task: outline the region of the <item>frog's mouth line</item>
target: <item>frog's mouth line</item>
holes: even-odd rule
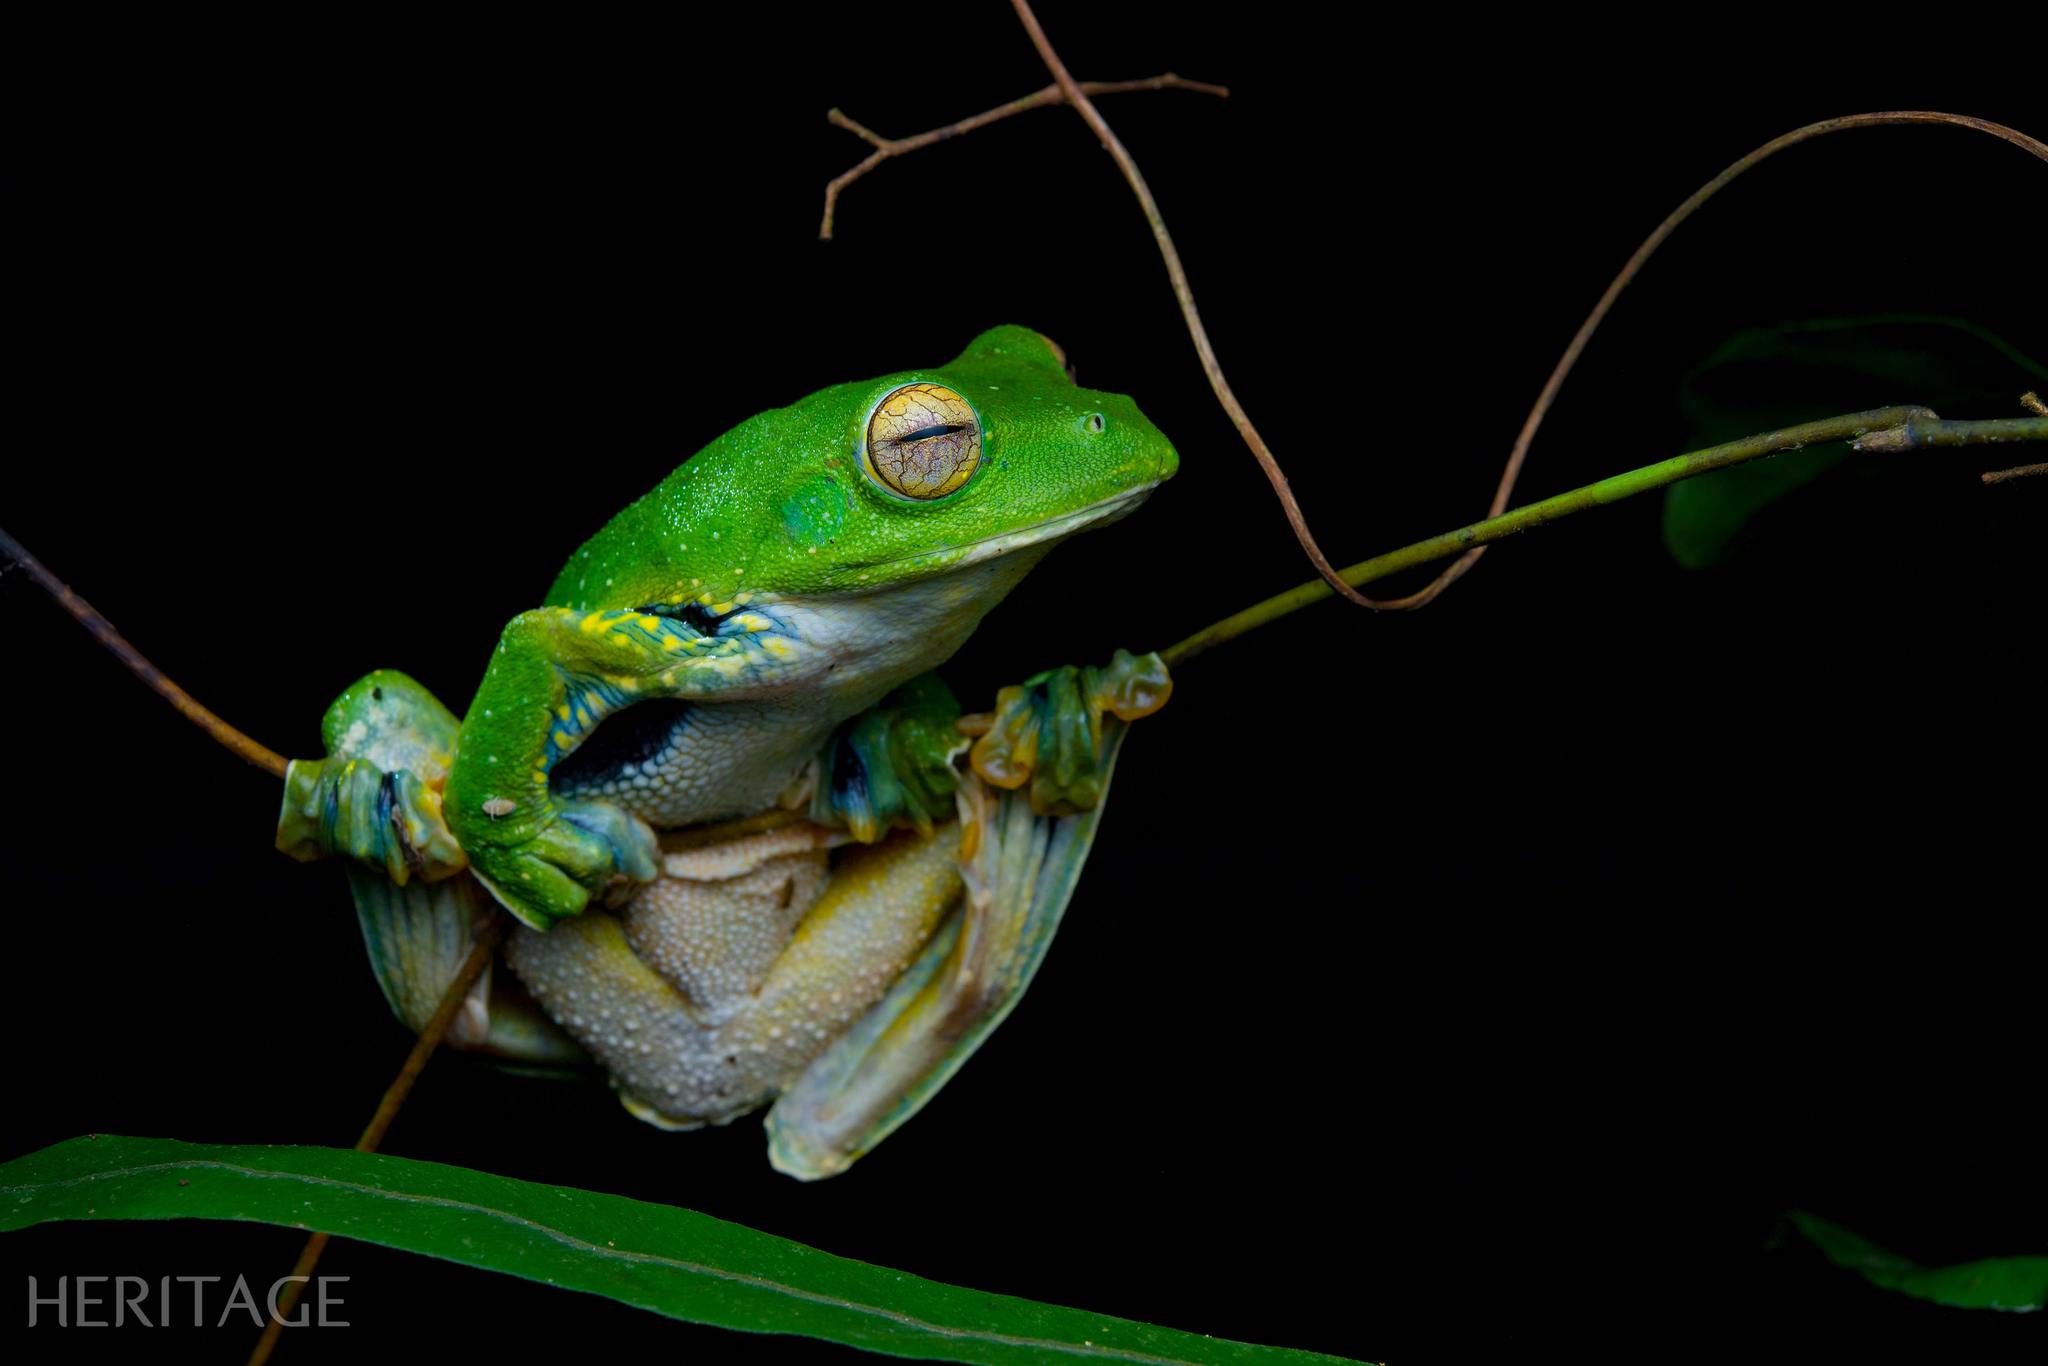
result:
[[[994,559],[1024,548],[1060,539],[1086,528],[1112,520],[1131,511],[1163,481],[1155,480],[1098,502],[1029,527],[937,551],[930,551],[891,559],[860,563],[857,568],[930,565],[934,570],[952,570]]]

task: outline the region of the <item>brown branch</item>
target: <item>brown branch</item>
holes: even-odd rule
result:
[[[1980,477],[1984,485],[1993,485],[2027,477],[2048,475],[2048,461],[1996,471],[1985,472]]]
[[[0,529],[0,558],[19,564],[35,582],[143,682],[185,716],[236,755],[282,779],[286,769],[286,759],[232,727],[156,668],[146,657],[115,630],[111,623],[6,532]]]
[[[354,1145],[357,1152],[375,1152],[428,1061],[445,1034],[470,991],[491,961],[502,932],[504,916],[495,910],[478,930],[470,953],[447,987],[434,1013],[420,1033],[401,1068],[387,1088],[373,1116]],[[248,1366],[264,1366],[273,1352],[285,1322],[293,1312],[309,1279],[291,1280],[279,1298],[278,1306],[248,1359]],[[290,1275],[310,1279],[331,1236],[318,1231],[309,1237]]]
[[[899,139],[885,138],[861,125],[835,107],[827,112],[828,121],[861,137],[876,149],[863,161],[827,183],[819,237],[829,241],[833,235],[837,200],[842,191],[886,161],[1026,111],[1066,102],[1067,96],[1057,83],[1006,104],[934,130]],[[1155,77],[1122,81],[1081,83],[1079,88],[1089,95],[1179,89],[1228,98],[1227,87],[1185,79],[1171,72]]]
[[[2035,414],[2041,416],[2048,416],[2048,405],[2034,391],[2028,391],[2021,396],[2020,401],[2022,405]]]

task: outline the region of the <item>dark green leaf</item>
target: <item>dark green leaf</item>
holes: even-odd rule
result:
[[[1835,1264],[1858,1272],[1878,1287],[1953,1307],[1998,1309],[2023,1312],[2039,1310],[2048,1304],[2048,1256],[2021,1256],[1987,1259],[1947,1267],[1925,1268],[1876,1246],[1830,1221],[1802,1211],[1792,1211],[1789,1219]]]
[[[1945,416],[2017,416],[2019,392],[2048,380],[2048,369],[1982,328],[1961,320],[1921,315],[1888,315],[1791,323],[1739,333],[1684,377],[1679,395],[1685,426],[1683,449],[1694,450],[1837,413],[1908,403],[1930,405]],[[1674,485],[1666,491],[1663,529],[1668,550],[1686,568],[1705,568],[1727,557],[1736,538],[1759,512],[1844,462],[1848,447],[1836,444],[1753,462]]]
[[[832,1255],[695,1212],[604,1194],[532,1183],[436,1163],[315,1147],[193,1145],[169,1140],[96,1136],[67,1141],[0,1166],[0,1232],[60,1219],[212,1218],[255,1221],[326,1232],[607,1297],[677,1318],[751,1332],[799,1334],[901,1356],[1001,1364],[1072,1358],[1118,1362],[1310,1363],[1341,1358],[1215,1339],[1078,1310],[955,1287]]]

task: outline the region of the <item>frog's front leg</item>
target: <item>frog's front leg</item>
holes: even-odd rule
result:
[[[685,623],[685,613],[657,607],[589,612],[549,607],[523,613],[508,624],[462,726],[445,805],[446,818],[480,880],[520,921],[541,930],[582,912],[595,894],[620,892],[657,875],[657,842],[645,822],[609,801],[558,796],[550,790],[550,774],[608,715],[649,699],[731,694],[773,671],[790,648],[770,619],[747,613],[748,630],[708,635]]]

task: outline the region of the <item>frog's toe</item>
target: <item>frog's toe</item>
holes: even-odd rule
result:
[[[323,760],[293,760],[288,769],[275,844],[282,851],[303,862],[338,855],[384,870],[401,887],[416,875],[431,883],[443,880],[467,866],[466,856],[443,820],[439,794],[413,772],[381,769],[367,759],[335,757]]]
[[[1171,694],[1172,683],[1164,663],[1157,654],[1137,656],[1120,649],[1106,668],[1068,666],[1047,671],[999,693],[995,713],[969,754],[977,775],[995,787],[1012,790],[1027,786],[1031,808],[1039,814],[1068,815],[1093,809],[1100,801],[1109,766],[1102,742],[1104,712],[1128,722],[1160,709]]]
[[[476,851],[472,863],[481,881],[514,916],[536,930],[546,930],[565,919],[581,914],[596,895],[614,902],[659,873],[659,848],[647,824],[609,802],[573,800],[559,802],[553,819],[525,843]]]
[[[660,871],[660,853],[656,837],[646,822],[612,803],[598,800],[568,799],[558,801],[558,831],[567,825],[587,838],[578,844],[581,850],[597,849],[601,853],[594,866],[586,866],[584,880],[597,879],[593,890],[608,889],[615,892],[656,879]]]

